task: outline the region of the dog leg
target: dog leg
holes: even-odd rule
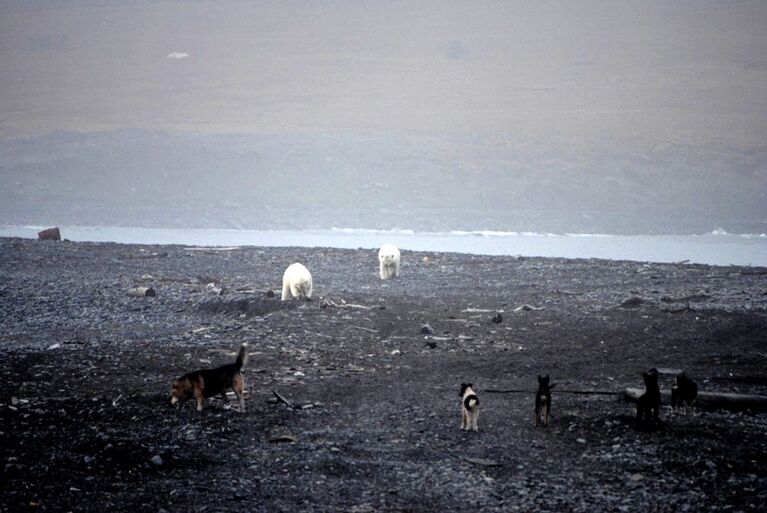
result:
[[[465,409],[462,409],[462,411],[461,430],[466,430],[468,427],[467,413]]]
[[[233,383],[233,389],[235,393],[239,400],[240,411],[243,412],[245,411],[244,395],[244,379],[241,374],[235,376]]]
[[[203,405],[205,400],[203,392],[200,388],[195,388],[194,390],[194,394],[197,404],[197,408],[198,412],[203,410]]]
[[[549,424],[549,416],[550,410],[548,406],[548,404],[545,409],[544,418],[544,423],[543,421],[544,426],[548,426]]]

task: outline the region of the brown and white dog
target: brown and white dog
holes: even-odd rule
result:
[[[247,343],[243,343],[240,347],[236,362],[215,368],[197,370],[184,375],[172,382],[171,397],[171,404],[175,404],[179,401],[194,398],[197,403],[197,410],[202,411],[205,399],[220,394],[226,399],[226,391],[231,388],[239,399],[240,410],[244,412],[244,380],[241,370],[247,360]]]
[[[472,383],[462,383],[459,395],[462,399],[462,416],[461,429],[463,430],[478,431],[477,422],[479,411],[479,401],[478,397],[474,391]]]

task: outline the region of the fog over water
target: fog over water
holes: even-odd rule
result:
[[[480,231],[638,235],[703,235],[718,229],[735,234],[767,233],[767,4],[760,2],[436,2],[136,2],[52,1],[2,2],[0,16],[0,226],[42,225],[249,230],[409,229],[421,233]]]

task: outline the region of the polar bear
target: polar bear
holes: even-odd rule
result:
[[[312,281],[312,277],[308,269],[300,263],[292,263],[285,271],[283,277],[282,295],[281,299],[284,301],[295,297],[300,298],[311,298],[313,286]]]
[[[380,279],[385,280],[394,277],[398,277],[400,262],[400,252],[396,246],[388,243],[382,245],[378,254]]]

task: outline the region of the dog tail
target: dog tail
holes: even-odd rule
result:
[[[239,350],[237,358],[235,364],[238,369],[240,369],[246,364],[248,357],[247,349],[249,345],[246,343],[242,343]]]
[[[472,394],[465,396],[464,402],[464,406],[467,410],[471,410],[477,407],[479,403],[479,400],[477,396],[478,395]]]

